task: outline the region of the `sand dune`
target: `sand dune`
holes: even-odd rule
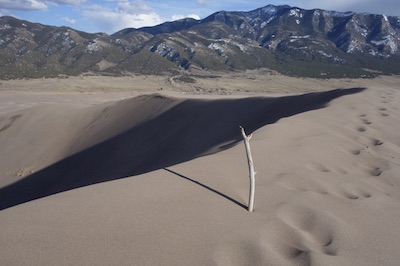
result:
[[[6,265],[68,265],[72,264],[171,265],[396,265],[400,259],[397,251],[400,245],[400,180],[399,97],[397,89],[370,89],[352,88],[280,97],[259,97],[213,100],[173,98],[160,95],[148,95],[92,106],[67,104],[54,106],[40,106],[1,115],[0,126],[1,159],[0,218],[0,256]],[[248,187],[247,166],[238,125],[255,134],[251,141],[257,176],[255,213],[246,212]]]
[[[173,99],[158,95],[143,96],[84,109],[70,105],[64,106],[39,107],[11,114],[3,119],[5,123],[2,128],[5,147],[4,152],[15,155],[3,161],[4,166],[31,162],[30,169],[37,166],[30,158],[39,158],[46,154],[56,154],[50,160],[56,162],[0,190],[0,209],[6,208],[27,201],[78,187],[140,174],[170,166],[231,147],[241,140],[239,125],[243,126],[250,132],[285,117],[323,107],[330,101],[341,96],[362,91],[361,87],[277,98],[252,98],[215,100]],[[33,142],[35,154],[31,154],[26,150]]]

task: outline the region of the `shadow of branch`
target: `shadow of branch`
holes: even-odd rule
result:
[[[234,203],[247,210],[248,208],[247,206],[228,196],[198,181],[192,179],[186,176],[180,174],[172,170],[165,168],[163,168],[164,170],[169,172],[180,177],[196,184],[210,191],[215,193],[220,196]]]

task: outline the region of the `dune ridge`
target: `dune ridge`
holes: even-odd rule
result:
[[[32,142],[39,147],[52,142],[50,149],[60,149],[57,162],[10,185],[0,189],[0,209],[74,188],[136,175],[163,168],[201,156],[214,153],[233,146],[241,140],[238,128],[241,124],[249,133],[267,124],[274,123],[282,118],[308,111],[325,107],[331,100],[344,95],[361,92],[364,88],[352,88],[274,98],[258,97],[218,100],[175,99],[156,94],[134,98],[84,109],[57,106],[58,113],[53,113],[47,129],[42,123],[43,111],[41,107],[31,109],[25,123],[22,119],[25,115],[23,111],[4,119],[11,122],[4,127],[3,139],[10,139],[14,137],[14,141],[9,143],[20,143],[27,138],[25,132],[36,137]],[[18,127],[18,121],[23,126],[29,122],[35,129]],[[44,113],[50,113],[49,107],[44,107]],[[12,152],[13,145],[4,151]],[[19,158],[26,162],[22,154],[18,154]],[[60,133],[53,133],[54,128]],[[17,158],[12,158],[14,164]],[[68,132],[69,136],[64,136]]]

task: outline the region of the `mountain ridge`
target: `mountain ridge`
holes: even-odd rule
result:
[[[378,74],[400,74],[400,62],[400,17],[350,12],[340,12],[317,9],[307,10],[295,7],[269,5],[250,11],[218,11],[201,20],[188,18],[164,23],[153,27],[127,28],[110,35],[103,33],[87,33],[67,27],[48,26],[21,20],[11,17],[0,17],[0,79],[51,77],[62,75],[78,75],[86,73],[113,75],[128,75],[133,73],[148,74],[175,74],[183,72],[236,71],[261,68],[268,68],[287,75],[310,77],[366,77]]]

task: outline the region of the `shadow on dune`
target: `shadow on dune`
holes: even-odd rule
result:
[[[272,124],[282,118],[325,107],[332,100],[342,96],[361,92],[365,88],[351,88],[349,89],[337,89],[325,92],[312,93],[274,98],[256,97],[251,98],[210,100],[187,99],[161,114],[138,125],[134,125],[122,133],[64,159],[15,183],[0,189],[0,210],[33,200],[61,192],[85,186],[136,175],[167,167],[226,149],[240,142],[242,137],[239,128],[239,124],[243,126],[248,134],[268,124]],[[161,97],[155,95],[149,97]]]
[[[170,173],[171,173],[183,179],[187,180],[208,190],[230,201],[247,210],[248,208],[247,206],[230,197],[225,194],[214,189],[200,182],[188,177],[171,170],[166,168],[163,169]]]

